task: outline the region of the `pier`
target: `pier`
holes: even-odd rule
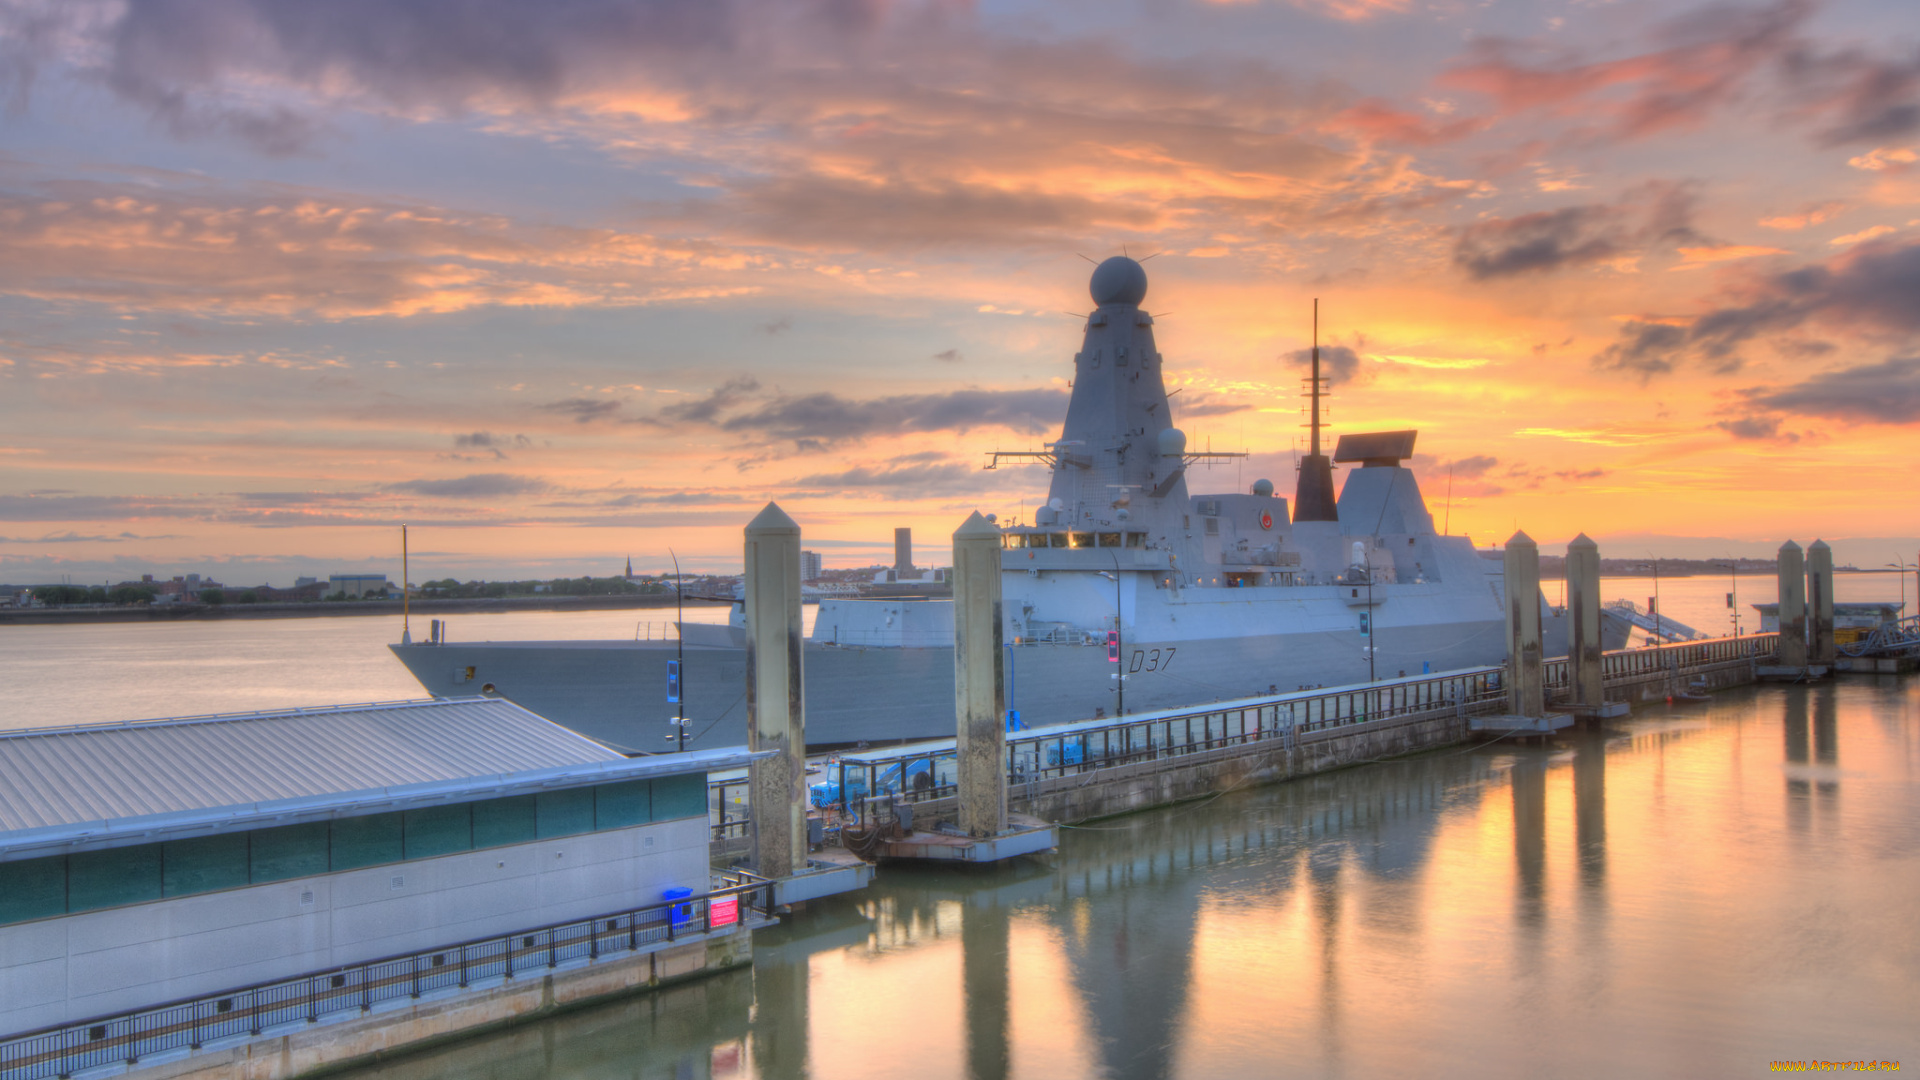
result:
[[[1008,735],[1004,769],[1010,810],[1035,819],[1070,824],[1210,795],[1225,788],[1291,779],[1466,741],[1475,736],[1477,721],[1508,715],[1507,668],[1489,666],[1087,721]],[[842,795],[829,809],[843,821],[862,826],[893,821],[905,806],[917,829],[957,812],[956,740],[945,739],[842,755],[825,766]],[[1776,651],[1777,632],[1605,652],[1600,664],[1607,700],[1627,705],[1664,700],[1670,696],[1750,684]],[[738,814],[739,781],[711,780],[714,805],[728,807],[727,821],[714,821],[717,843],[745,832]],[[1571,705],[1572,664],[1566,657],[1543,662],[1543,685],[1549,707]]]

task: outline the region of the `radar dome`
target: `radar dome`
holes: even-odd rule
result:
[[[1272,481],[1263,478],[1256,481],[1252,488],[1252,493],[1257,496],[1264,497],[1271,497],[1274,492],[1274,486]]]
[[[1179,457],[1184,455],[1187,441],[1184,432],[1177,428],[1170,428],[1161,431],[1158,436],[1158,454],[1162,457]]]
[[[1125,256],[1114,256],[1099,264],[1093,273],[1090,283],[1090,294],[1097,305],[1118,304],[1137,305],[1143,301],[1147,291],[1147,277],[1140,263]]]

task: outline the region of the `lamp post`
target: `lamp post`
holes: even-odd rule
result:
[[[676,654],[675,669],[678,685],[674,687],[675,692],[676,716],[674,721],[677,731],[679,751],[684,752],[686,748],[687,726],[684,709],[686,677],[684,666],[684,596],[683,581],[676,554],[670,547],[669,552],[674,565],[676,581]]]
[[[1652,561],[1642,565],[1651,569],[1653,577],[1654,595],[1652,599],[1653,614],[1655,625],[1654,634],[1656,638],[1656,647],[1665,643],[1664,631],[1661,620],[1659,598],[1659,569],[1657,557],[1649,556]]]
[[[1912,569],[1916,570],[1916,584],[1917,592],[1920,592],[1920,567],[1913,564],[1906,564],[1903,559],[1886,565],[1897,570],[1901,592],[1901,614],[1896,616],[1896,620],[1905,617],[1905,607],[1906,603],[1904,583],[1906,570]]]
[[[1102,571],[1102,576],[1110,576],[1116,587],[1116,605],[1115,628],[1117,655],[1117,668],[1115,676],[1117,693],[1116,716],[1124,716],[1124,685],[1127,672],[1127,665],[1124,643],[1122,600],[1122,587],[1117,554],[1109,551],[1110,558],[1113,562],[1114,570],[1111,576]]]
[[[1365,648],[1369,664],[1369,683],[1377,682],[1375,666],[1377,624],[1376,619],[1377,615],[1373,601],[1373,577],[1371,565],[1371,545],[1366,549],[1365,564],[1368,593],[1367,620],[1367,639]]]
[[[1724,563],[1718,563],[1714,565],[1725,565],[1730,571],[1730,582],[1729,605],[1732,613],[1733,631],[1734,636],[1738,637],[1740,632],[1739,623],[1739,611],[1737,599],[1737,560],[1730,558]]]

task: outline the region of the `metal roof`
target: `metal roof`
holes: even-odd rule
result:
[[[0,860],[280,824],[614,781],[739,767],[753,757],[743,748],[631,758],[500,698],[470,697],[0,732]]]

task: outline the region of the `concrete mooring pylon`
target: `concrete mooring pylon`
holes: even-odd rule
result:
[[[1817,539],[1807,548],[1807,616],[1809,625],[1808,642],[1808,661],[1811,665],[1832,668],[1836,658],[1836,645],[1834,629],[1834,569],[1831,549],[1823,540]]]
[[[1573,724],[1573,717],[1565,713],[1548,713],[1546,708],[1538,545],[1523,531],[1517,531],[1506,544],[1503,557],[1507,656],[1505,675],[1509,712],[1498,716],[1476,716],[1469,720],[1470,730],[1522,736],[1545,735]]]
[[[958,788],[957,825],[970,837],[992,837],[1007,829],[1005,658],[1002,623],[1001,533],[977,511],[953,535],[954,650]]]
[[[1808,665],[1805,565],[1802,548],[1790,539],[1779,549],[1777,566],[1778,584],[1778,637],[1776,665],[1788,669],[1805,669]]]
[[[1605,705],[1603,661],[1604,645],[1601,634],[1600,556],[1596,542],[1582,533],[1568,544],[1565,565],[1568,603],[1567,616],[1570,629],[1569,654],[1572,702],[1585,715],[1603,715]]]
[[[1508,694],[1510,711],[1517,716],[1537,718],[1545,715],[1542,629],[1539,606],[1539,566],[1538,545],[1523,531],[1517,531],[1506,544],[1503,557],[1508,649]]]
[[[745,527],[744,611],[747,627],[745,675],[748,738],[751,751],[774,750],[776,755],[749,764],[750,807],[754,871],[764,877],[783,878],[807,869],[808,845],[806,813],[802,607],[800,556],[801,529],[777,504],[771,502]]]

